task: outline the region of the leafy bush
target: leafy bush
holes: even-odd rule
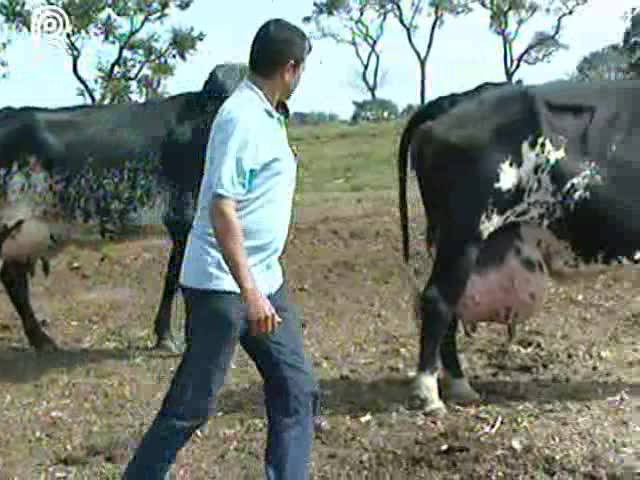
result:
[[[355,109],[351,119],[351,123],[358,123],[363,121],[374,122],[394,120],[394,119],[398,118],[399,112],[397,105],[389,99],[369,99],[362,101],[353,101]]]

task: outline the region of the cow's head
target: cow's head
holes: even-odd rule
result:
[[[209,75],[203,86],[201,92],[209,98],[219,98],[228,97],[240,84],[244,79],[248,73],[248,65],[241,63],[224,63],[215,66]]]

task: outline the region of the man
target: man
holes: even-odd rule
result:
[[[296,161],[289,145],[284,120],[274,107],[289,98],[300,80],[311,45],[303,31],[284,20],[272,19],[261,26],[252,42],[249,63],[250,74],[225,102],[213,121],[195,219],[188,239],[180,276],[187,312],[187,347],[160,410],[127,468],[123,478],[151,480],[165,478],[179,451],[199,427],[203,426],[215,408],[215,400],[224,380],[238,341],[255,363],[263,378],[268,427],[265,461],[266,478],[270,480],[303,480],[308,478],[313,435],[313,406],[316,388],[310,363],[304,353],[301,323],[295,308],[288,301],[286,281],[279,260],[284,249],[290,223],[297,168]]]

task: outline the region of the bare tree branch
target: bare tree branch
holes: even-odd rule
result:
[[[66,45],[72,61],[72,72],[76,79],[77,79],[86,95],[88,96],[92,104],[96,104],[97,101],[95,93],[87,81],[82,75],[79,70],[79,63],[81,55],[81,49],[77,45],[72,35],[68,33],[66,35]]]
[[[124,54],[128,47],[132,39],[141,32],[147,22],[154,14],[145,14],[140,23],[138,27],[130,30],[126,37],[124,41],[119,44],[117,53],[115,58],[111,63],[106,75],[107,79],[109,79],[113,77],[115,70],[120,64],[123,58]]]
[[[385,27],[390,11],[378,0],[345,0],[341,2],[327,0],[323,2],[314,2],[314,13],[302,20],[306,23],[314,23],[318,38],[330,38],[337,43],[348,45],[353,49],[360,66],[360,80],[372,99],[376,99],[378,89],[380,85],[381,41],[385,31]],[[334,31],[331,27],[331,21],[338,22],[340,31]]]
[[[478,5],[490,12],[490,29],[501,38],[503,63],[503,68],[507,81],[512,82],[516,74],[524,64],[533,65],[547,61],[563,46],[559,41],[564,21],[576,12],[578,8],[586,4],[588,0],[547,0],[547,8],[542,9],[540,1],[526,0],[477,0]],[[522,29],[527,24],[538,14],[542,12],[547,13],[551,11],[553,5],[559,3],[561,11],[555,19],[554,24],[550,32],[537,32],[529,44],[516,56],[514,52],[515,43],[519,40]]]
[[[411,5],[410,13],[404,8],[403,0],[387,0],[391,7],[394,15],[404,32],[408,43],[418,62],[420,74],[420,104],[426,103],[426,66],[434,45],[437,28],[441,26],[443,22],[445,14],[458,15],[469,11],[466,7],[465,2],[459,5],[452,1],[446,2],[429,2],[430,14],[432,18],[427,39],[426,47],[424,53],[421,52],[417,44],[418,18],[423,14],[424,10],[427,6],[425,0],[412,0]]]

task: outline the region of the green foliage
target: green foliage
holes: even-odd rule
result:
[[[640,78],[640,10],[631,9],[627,17],[629,24],[623,33],[621,42],[606,46],[590,53],[581,59],[572,78],[578,81],[611,80]]]
[[[374,99],[376,100],[353,101],[355,109],[351,119],[353,123],[357,123],[361,121],[380,121],[393,120],[397,118],[399,114],[399,110],[396,104],[390,100],[386,99]]]
[[[582,58],[576,68],[576,72],[575,79],[581,81],[608,80],[614,80],[629,78],[628,68],[629,62],[629,57],[628,52],[619,45],[613,44],[590,53]]]
[[[0,80],[4,79],[8,77],[8,62],[6,58],[6,53],[10,44],[9,35],[10,25],[6,25],[0,21]],[[4,17],[6,13],[10,12],[16,0],[8,0],[6,1],[0,1],[0,19]]]
[[[633,8],[630,13],[629,18],[630,24],[626,30],[623,37],[622,47],[627,54],[629,59],[628,72],[630,77],[633,78],[640,79],[640,9]]]
[[[582,6],[586,5],[589,0],[477,0],[477,4],[489,12],[489,29],[502,40],[503,67],[506,80],[512,82],[523,64],[532,65],[549,61],[558,50],[568,47],[559,40],[565,19],[573,14]],[[516,44],[520,39],[522,29],[540,14],[554,18],[548,30],[535,32],[527,46],[518,53],[515,52]]]
[[[192,27],[185,28],[173,27],[162,35],[157,28],[164,24],[172,9],[185,10],[192,6],[193,0],[48,0],[47,4],[59,7],[65,11],[70,18],[72,31],[65,36],[65,48],[72,61],[73,73],[79,83],[78,94],[92,104],[116,103],[148,99],[165,94],[164,87],[166,80],[174,74],[176,63],[187,60],[204,38],[203,32],[195,32]],[[27,6],[25,0],[0,0],[0,18],[19,31],[30,31],[32,11]],[[80,65],[84,43],[91,39],[97,40],[114,53],[109,60],[103,56],[97,62],[95,78],[89,79],[82,74]]]
[[[300,126],[305,125],[319,125],[329,123],[335,123],[339,121],[339,116],[333,113],[319,112],[315,112],[296,112],[292,113],[291,118],[291,124]]]
[[[8,63],[4,57],[8,46],[8,41],[0,37],[0,79],[3,79],[7,77],[7,73]]]

